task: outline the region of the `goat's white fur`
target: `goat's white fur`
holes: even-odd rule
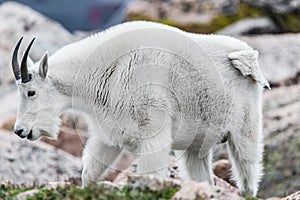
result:
[[[174,149],[180,164],[179,169],[182,173],[184,179],[213,182],[211,160],[213,147],[226,138],[233,167],[233,175],[242,194],[255,196],[262,173],[263,136],[262,131],[262,85],[269,86],[260,71],[257,61],[257,53],[245,43],[227,36],[191,34],[162,24],[146,22],[131,22],[114,27],[83,40],[64,47],[49,58],[49,71],[46,55],[30,70],[34,77],[31,82],[24,84],[17,82],[20,94],[20,103],[15,127],[21,127],[28,132],[33,129],[33,140],[43,135],[56,137],[60,123],[59,116],[61,112],[70,107],[85,112],[89,125],[90,137],[84,150],[83,160],[84,166],[82,174],[83,186],[92,181],[97,181],[123,150],[135,153],[138,157],[138,173],[151,173],[163,175],[169,160],[169,151]],[[160,38],[159,28],[162,34],[176,33],[174,37],[181,40],[151,41],[151,37]],[[156,48],[165,48],[172,51],[159,51],[146,49],[153,43]],[[37,96],[32,98],[25,97],[28,90],[36,90]],[[123,34],[127,41],[115,38]],[[118,58],[113,57],[124,52],[128,53]],[[45,78],[40,74],[44,72],[48,73]],[[151,35],[140,35],[151,31]]]

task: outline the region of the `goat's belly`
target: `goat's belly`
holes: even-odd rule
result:
[[[180,138],[182,139],[176,138],[178,139],[174,139],[172,142],[172,144],[171,148],[174,150],[185,150],[189,148],[191,148],[191,147],[193,143],[193,139],[189,138]]]
[[[173,127],[172,132],[172,149],[177,150],[184,150],[188,148],[195,148],[195,146],[202,144],[204,138],[206,133],[200,132],[199,131],[197,127],[191,124],[185,124],[187,125],[182,125],[179,127]]]
[[[203,154],[207,154],[211,148],[221,140],[224,127],[220,124],[210,123],[199,123],[191,121],[187,122],[188,121],[179,121],[173,118],[172,135],[172,150],[179,150],[194,149],[199,151],[203,153]]]

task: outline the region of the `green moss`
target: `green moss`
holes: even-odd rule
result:
[[[20,193],[24,192],[28,190],[30,190],[33,188],[29,187],[23,187],[25,188],[15,186],[13,185],[6,185],[2,184],[4,185],[0,185],[0,199],[9,200],[13,200],[13,197]]]
[[[135,14],[127,15],[127,19],[125,20],[130,21],[142,20],[149,21],[154,21],[158,22],[158,20],[152,19],[151,18],[147,16],[142,13],[133,13]]]
[[[38,192],[31,197],[28,198],[28,200],[40,200],[44,199],[51,200],[58,200],[62,199],[67,200],[87,200],[91,199],[108,200],[116,200],[139,199],[143,200],[162,199],[170,199],[175,193],[180,188],[176,187],[172,188],[168,188],[161,190],[155,191],[148,189],[141,190],[139,189],[134,189],[129,186],[125,186],[121,189],[113,187],[111,188],[106,187],[103,185],[92,185],[88,187],[82,188],[72,185],[74,186],[69,186],[59,187],[55,189],[40,188]],[[21,192],[32,189],[32,188],[15,189],[9,186],[3,186],[0,190],[0,199],[8,200],[12,199]]]
[[[254,197],[246,197],[245,200],[258,200],[258,198]]]
[[[276,24],[281,28],[282,32],[299,32],[300,30],[300,13],[298,12],[294,12],[294,13],[276,14],[271,14],[271,17]]]

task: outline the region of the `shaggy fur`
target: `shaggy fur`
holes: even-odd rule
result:
[[[90,135],[84,150],[83,160],[84,166],[82,174],[83,185],[99,180],[105,171],[124,150],[138,156],[137,173],[149,173],[164,176],[169,162],[169,153],[173,148],[180,164],[180,170],[184,179],[213,182],[211,163],[213,146],[221,142],[227,141],[231,160],[233,164],[233,175],[242,194],[252,196],[256,195],[262,172],[262,105],[261,98],[263,85],[269,86],[261,73],[257,61],[257,52],[241,41],[225,36],[190,34],[162,24],[146,22],[130,22],[112,28],[83,40],[64,47],[49,58],[49,71],[47,54],[29,70],[34,76],[32,81],[25,84],[17,82],[20,94],[20,103],[15,128],[24,128],[26,136],[32,129],[32,140],[37,139],[42,135],[57,137],[60,113],[68,108],[83,111],[89,123]],[[29,90],[37,91],[35,97],[26,97]]]

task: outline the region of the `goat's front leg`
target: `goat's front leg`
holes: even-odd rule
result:
[[[169,165],[171,161],[169,153],[170,153],[170,148],[169,141],[164,137],[160,137],[162,138],[157,138],[152,140],[148,139],[147,141],[143,141],[141,145],[141,151],[138,156],[137,163],[137,173],[140,174],[149,174],[156,175],[160,177],[167,177],[167,170]]]
[[[121,152],[120,148],[114,146],[110,146],[102,143],[99,140],[99,139],[94,136],[94,137],[89,138],[83,153],[83,161],[82,182],[82,187],[86,186],[90,183],[96,183],[103,175],[103,174],[107,168],[108,167],[113,163]]]
[[[140,145],[137,162],[137,174],[151,174],[156,175],[162,177],[167,177],[167,170],[169,165],[171,161],[169,154],[171,150],[171,141],[172,143],[171,134],[171,127],[169,118],[168,118],[162,114],[158,113],[153,113],[149,112],[150,118],[152,121],[141,129],[140,136],[146,136],[140,139]],[[167,118],[165,119],[161,117]]]

